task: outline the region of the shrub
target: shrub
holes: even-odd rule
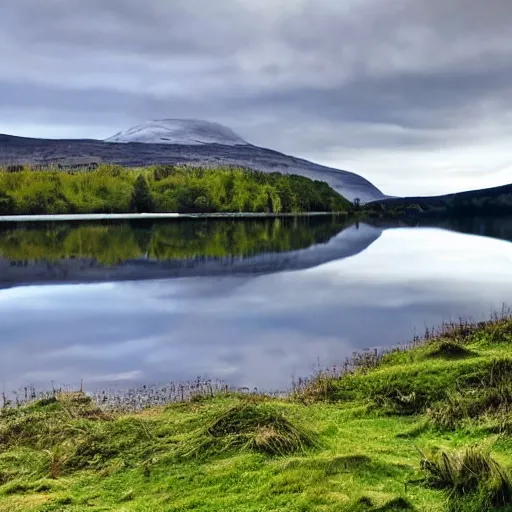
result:
[[[500,507],[512,504],[512,486],[509,476],[501,466],[491,456],[488,451],[474,446],[458,452],[450,453],[442,451],[436,455],[422,455],[421,467],[426,473],[425,483],[430,487],[444,490],[448,493],[449,505],[449,510],[465,512],[490,510],[494,507]]]

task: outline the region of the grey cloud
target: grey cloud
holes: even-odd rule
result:
[[[153,57],[165,54],[190,56],[195,55],[215,55],[232,49],[232,39],[247,40],[247,30],[251,25],[246,15],[242,28],[238,14],[245,13],[229,7],[229,2],[212,2],[205,0],[186,2],[169,2],[158,0],[143,2],[136,0],[114,0],[107,2],[96,0],[85,2],[74,0],[64,2],[55,0],[42,3],[31,0],[20,0],[14,5],[6,7],[5,28],[11,28],[13,41],[28,43],[45,48],[56,48],[64,52],[71,47],[95,51],[99,49],[108,52],[148,54]],[[31,26],[31,30],[26,30],[27,25]]]
[[[512,17],[509,0],[397,0],[389,3],[376,0],[292,0],[251,2],[247,0],[164,0],[58,1],[16,0],[0,7],[0,44],[9,51],[0,53],[0,102],[7,124],[30,117],[42,126],[58,124],[104,125],[117,131],[151,118],[172,117],[202,118],[225,123],[253,143],[300,155],[328,153],[337,149],[424,150],[442,145],[460,145],[493,139],[498,134],[486,124],[501,125],[500,137],[510,132],[512,67],[509,57],[512,45],[508,32]]]

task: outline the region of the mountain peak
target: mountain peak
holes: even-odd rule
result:
[[[239,136],[231,129],[218,123],[199,120],[187,119],[163,119],[149,121],[120,132],[113,136],[105,140],[105,142],[120,143],[129,143],[136,142],[140,143],[163,144],[200,145],[211,144],[218,144],[230,146],[241,145],[248,145],[248,143]]]

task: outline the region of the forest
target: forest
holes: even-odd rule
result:
[[[224,167],[215,169],[183,166],[179,167],[162,165],[130,169],[115,165],[103,164],[96,169],[88,171],[61,171],[54,169],[37,171],[24,167],[13,166],[0,171],[0,215],[75,214],[100,213],[137,213],[168,212],[191,213],[244,212],[275,213],[292,213],[320,211],[339,212],[348,211],[352,204],[336,192],[327,183],[299,176],[276,173],[266,173],[243,168]]]

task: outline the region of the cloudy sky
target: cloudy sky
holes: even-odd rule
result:
[[[2,0],[0,8],[0,132],[27,136],[104,138],[145,120],[159,118],[198,118],[225,123],[250,142],[332,166],[360,173],[388,194],[432,194],[512,183],[512,39],[509,34],[512,18],[510,0],[148,0]]]

